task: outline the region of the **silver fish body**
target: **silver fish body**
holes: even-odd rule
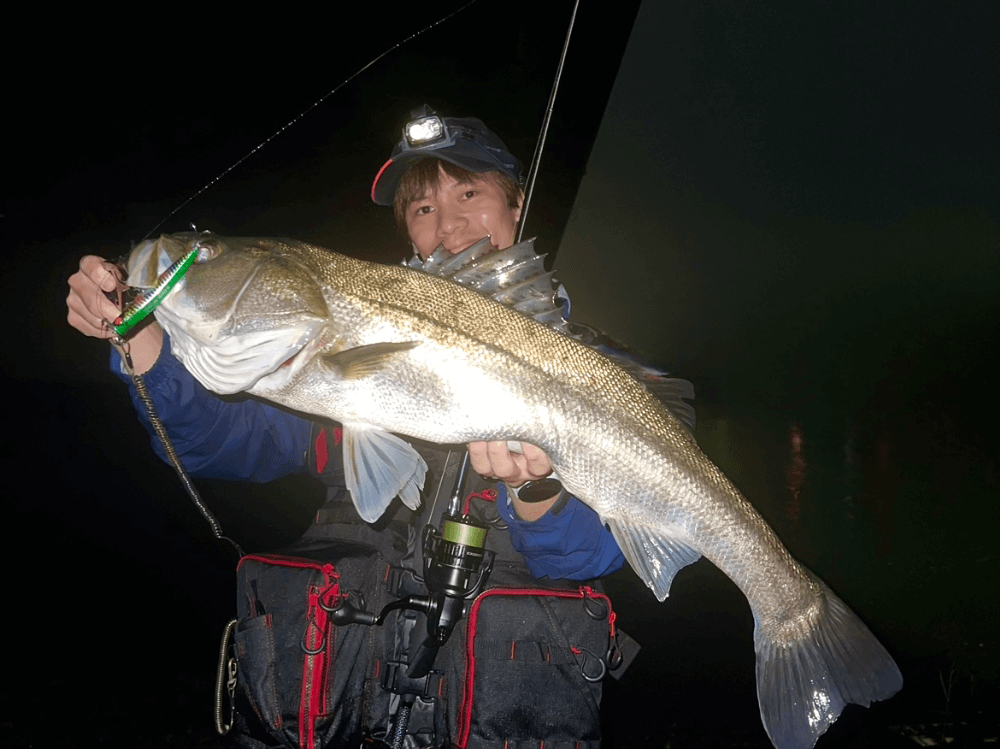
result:
[[[198,243],[209,260],[193,267],[156,311],[177,356],[206,387],[221,393],[245,391],[303,412],[343,423],[348,482],[363,518],[374,520],[396,494],[413,507],[424,469],[392,432],[438,443],[464,443],[477,440],[519,440],[542,447],[566,488],[595,510],[610,528],[631,565],[662,601],[677,570],[704,555],[729,576],[747,597],[755,619],[758,695],[764,727],[778,749],[810,748],[849,701],[865,705],[896,693],[903,682],[895,663],[866,627],[822,582],[794,560],[759,514],[700,449],[676,416],[617,363],[577,341],[458,283],[404,267],[371,264],[292,240],[218,238],[176,234],[142,244],[132,254],[129,283],[147,286],[164,267]],[[390,454],[386,466],[371,466],[373,453]]]

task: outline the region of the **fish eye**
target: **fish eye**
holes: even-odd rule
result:
[[[193,249],[197,251],[194,263],[199,264],[207,262],[217,257],[220,253],[221,249],[215,241],[210,239],[201,239],[195,242]]]

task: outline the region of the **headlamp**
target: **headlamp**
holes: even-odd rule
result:
[[[420,117],[407,123],[404,129],[404,136],[407,143],[411,148],[417,148],[437,143],[444,140],[446,136],[445,126],[440,117],[434,115]]]
[[[402,129],[403,136],[393,150],[389,159],[378,172],[372,186],[372,200],[379,205],[392,205],[396,191],[405,172],[413,163],[427,157],[437,158],[474,173],[498,171],[520,185],[522,178],[522,165],[507,149],[502,140],[488,129],[479,119],[440,117],[427,104],[411,112],[409,120]]]

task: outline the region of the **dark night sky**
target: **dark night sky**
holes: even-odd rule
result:
[[[719,425],[720,403],[766,424],[801,420],[839,456],[847,449],[833,424],[860,424],[856,444],[891,439],[902,466],[923,463],[918,506],[908,504],[906,480],[877,479],[892,489],[898,522],[912,537],[895,545],[947,560],[896,585],[918,591],[947,589],[956,599],[930,602],[991,630],[988,670],[1000,663],[995,604],[965,610],[966,589],[942,571],[987,557],[989,567],[963,570],[997,582],[993,542],[998,482],[993,375],[986,368],[1000,330],[1000,189],[997,136],[1000,126],[998,14],[994,3],[888,3],[592,2],[584,0],[528,225],[571,289],[577,314],[696,381],[705,425]],[[6,317],[14,333],[2,354],[7,395],[33,403],[35,418],[9,425],[3,444],[6,474],[39,477],[31,492],[6,494],[10,527],[39,542],[42,561],[11,585],[36,607],[47,587],[71,579],[64,600],[77,611],[104,606],[108,641],[131,630],[137,577],[158,591],[151,631],[168,632],[168,618],[203,611],[199,627],[229,615],[228,557],[211,543],[168,469],[158,464],[106,364],[106,347],[76,334],[65,323],[66,280],[83,254],[119,255],[210,181],[377,55],[462,4],[458,1],[357,6],[348,20],[335,10],[244,15],[166,13],[154,22],[99,23],[88,14],[22,22],[5,49],[7,135],[0,206]],[[387,213],[368,200],[371,178],[390,152],[409,109],[426,101],[444,114],[480,116],[528,163],[573,3],[481,0],[467,10],[386,56],[166,220],[158,232],[198,227],[228,234],[292,236],[391,263],[405,252]],[[304,518],[263,489],[205,483],[225,522],[241,523],[241,507],[255,503],[244,533],[265,546]],[[929,615],[888,638],[910,667],[961,626]],[[817,571],[850,579],[831,553],[817,552]],[[884,578],[886,567],[845,561],[858,577]],[[879,621],[878,594],[849,589]],[[58,619],[41,624],[45,637],[61,637]],[[794,528],[777,529],[797,554]],[[215,629],[199,646],[209,659]],[[621,57],[638,12],[632,44]]]
[[[720,2],[686,6],[652,3],[643,8],[561,251],[565,278],[582,297],[580,307],[617,335],[653,348],[660,358],[679,359],[687,372],[719,369],[737,340],[799,319],[808,327],[819,316],[919,316],[914,324],[961,328],[963,308],[981,317],[992,307],[1000,271],[1000,182],[997,178],[1000,105],[994,85],[1000,55],[992,37],[992,10],[980,5],[946,9],[941,4],[916,4],[904,14],[878,3],[747,6]],[[632,289],[640,298],[656,300],[656,313],[636,319],[642,305],[608,305],[592,301],[606,287]],[[719,334],[727,338],[701,361],[691,353]],[[758,329],[734,331],[735,319]],[[580,262],[566,260],[580,247]]]
[[[29,336],[71,359],[86,358],[93,348],[59,331],[64,281],[81,253],[116,255],[127,250],[182,203],[372,59],[463,4],[438,2],[425,4],[380,3],[347,22],[331,9],[316,19],[289,14],[236,16],[210,13],[162,19],[153,27],[137,24],[130,34],[79,18],[37,39],[26,34],[5,51],[20,74],[8,80],[10,134],[2,209],[9,275],[43,282],[45,303],[40,306],[38,285],[19,283],[12,307],[32,309]],[[447,114],[481,116],[529,162],[569,20],[570,2],[506,4],[482,0],[392,52],[314,109],[160,226],[159,231],[186,230],[190,223],[222,233],[292,235],[394,262],[404,253],[387,213],[368,200],[371,179],[387,157],[411,108],[426,102]],[[579,13],[573,54],[566,67],[562,108],[556,118],[536,215],[537,224],[553,245],[566,218],[639,2],[624,2],[612,17],[590,11]],[[59,378],[63,366],[10,363],[8,369],[23,378]],[[46,258],[40,279],[38,257]]]

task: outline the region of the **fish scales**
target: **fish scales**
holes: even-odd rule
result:
[[[363,465],[352,457],[372,439],[401,457],[389,485],[372,476],[347,481],[362,517],[373,520],[396,494],[413,507],[423,471],[392,432],[441,443],[515,439],[542,447],[565,486],[602,516],[635,570],[662,601],[677,570],[705,555],[743,591],[754,615],[759,703],[766,730],[778,749],[809,748],[849,701],[865,704],[891,695],[902,686],[898,668],[862,622],[819,580],[794,559],[759,514],[700,449],[678,419],[639,382],[608,357],[456,282],[403,267],[375,265],[292,240],[231,239],[177,235],[143,244],[133,252],[132,278],[156,277],[152,269],[199,245],[209,259],[193,267],[155,312],[175,344],[178,357],[208,388],[230,393],[232,387],[345,425],[345,464]]]
[[[428,336],[447,335],[450,343],[470,351],[491,351],[497,364],[509,363],[512,358],[559,381],[572,391],[570,400],[592,399],[591,394],[601,393],[601,408],[614,407],[613,419],[636,421],[645,427],[651,439],[668,439],[677,434],[689,445],[694,444],[672,414],[639,383],[604,356],[495,302],[448,281],[418,276],[400,267],[374,265],[341,256],[336,273],[330,273],[323,281],[342,294],[349,295],[368,305],[371,311],[399,310],[399,326]],[[428,328],[418,324],[417,320],[429,321]],[[599,422],[607,423],[607,410]]]
[[[323,280],[330,286],[377,309],[400,310],[400,330],[438,337],[447,334],[450,344],[468,351],[470,342],[496,357],[483,363],[510,367],[512,357],[532,369],[540,370],[571,392],[563,400],[575,402],[574,420],[577,431],[601,437],[600,448],[624,445],[612,452],[633,455],[638,447],[644,466],[653,465],[653,452],[641,449],[663,439],[690,458],[692,476],[710,470],[720,488],[729,485],[715,467],[701,455],[691,437],[648,391],[611,361],[596,352],[490,300],[447,281],[417,276],[403,268],[368,264],[347,258],[339,259],[343,266]],[[593,472],[593,464],[575,471],[562,454],[557,443],[547,448],[563,480],[572,483],[574,474]],[[619,437],[604,435],[608,422],[621,424]],[[610,485],[620,492],[623,488],[609,476],[602,476],[604,485]],[[591,419],[584,417],[582,403],[591,402]],[[591,457],[593,449],[579,449],[574,454]],[[529,398],[533,388],[524,387],[520,398]],[[419,323],[407,324],[407,320],[428,321],[430,330]],[[676,493],[676,486],[664,486],[662,490]],[[536,439],[545,445],[545,434]],[[501,433],[510,436],[509,426]],[[680,493],[695,496],[696,492]]]

